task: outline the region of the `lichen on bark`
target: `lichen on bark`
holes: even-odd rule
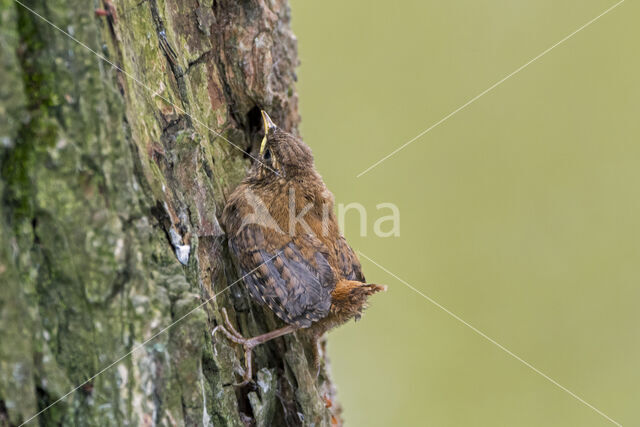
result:
[[[255,385],[239,389],[232,385],[243,362],[240,351],[223,339],[212,341],[210,331],[221,320],[219,309],[226,306],[244,334],[258,334],[280,325],[272,314],[251,302],[242,282],[224,290],[239,278],[226,249],[225,235],[217,220],[226,196],[243,177],[260,140],[259,109],[264,108],[285,128],[296,133],[299,120],[295,87],[296,41],[289,27],[290,13],[286,0],[224,1],[132,0],[114,1],[115,15],[105,17],[93,13],[96,7],[110,10],[109,3],[35,0],[25,4],[105,58],[106,62],[14,1],[0,0],[0,57],[4,66],[0,85],[0,242],[0,425],[18,425],[80,385],[78,389],[30,422],[45,425],[330,425],[337,409],[326,407],[324,397],[333,399],[334,392],[324,364],[318,374],[312,365],[309,345],[292,335],[255,349]]]

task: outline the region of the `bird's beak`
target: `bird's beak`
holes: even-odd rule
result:
[[[277,127],[276,126],[271,119],[267,113],[263,110],[261,110],[264,126],[265,131],[265,135],[268,135],[269,131],[274,129]]]
[[[267,113],[263,110],[261,110],[263,121],[265,133],[262,142],[261,141],[260,154],[262,155],[264,151],[266,145],[268,133],[276,128],[276,126],[271,119]]]

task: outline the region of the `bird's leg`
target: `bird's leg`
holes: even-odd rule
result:
[[[229,319],[225,308],[221,309],[224,319],[225,326],[221,325],[216,326],[212,333],[212,337],[219,329],[229,339],[234,342],[243,346],[245,359],[245,370],[242,382],[234,385],[239,386],[245,385],[252,380],[252,350],[257,346],[264,343],[295,331],[297,327],[290,325],[275,330],[267,333],[250,338],[245,338],[234,328]]]
[[[322,340],[322,334],[317,334],[319,335],[314,336],[312,340],[312,345],[313,365],[315,369],[316,379],[319,375],[320,374],[323,357],[325,350]]]

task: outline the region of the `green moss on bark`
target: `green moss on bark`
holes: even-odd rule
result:
[[[211,341],[210,331],[220,319],[219,308],[225,305],[246,335],[263,332],[278,325],[272,314],[252,304],[242,283],[213,298],[237,278],[218,219],[225,197],[243,176],[250,162],[241,150],[254,150],[261,139],[249,113],[256,108],[267,108],[282,126],[295,132],[299,118],[293,85],[296,62],[295,41],[288,27],[288,6],[284,0],[266,2],[117,1],[115,18],[94,16],[94,4],[76,0],[32,1],[28,5],[117,65],[119,71],[11,0],[0,0],[0,56],[6,65],[7,80],[0,83],[0,108],[9,120],[0,121],[0,192],[2,199],[0,230],[0,278],[5,284],[0,297],[0,339],[11,346],[0,345],[0,424],[19,424],[81,384],[80,388],[37,417],[41,425],[122,425],[133,424],[242,426],[251,421],[259,425],[329,425],[331,414],[322,397],[334,395],[324,367],[318,378],[308,362],[309,349],[293,335],[256,349],[256,389],[237,389],[232,385],[242,364],[241,352],[225,340]],[[189,247],[188,258],[177,247]]]

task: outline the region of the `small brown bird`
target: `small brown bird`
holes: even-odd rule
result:
[[[314,167],[312,152],[304,142],[274,125],[266,112],[262,111],[265,133],[261,146],[259,161],[254,164],[245,178],[230,196],[222,214],[222,222],[229,237],[229,247],[238,260],[239,267],[252,297],[260,304],[265,304],[288,326],[251,338],[244,338],[232,326],[224,309],[225,326],[219,325],[213,330],[223,332],[228,338],[244,347],[246,366],[243,385],[252,379],[251,353],[254,347],[275,338],[304,328],[315,342],[328,330],[362,314],[369,296],[387,288],[379,285],[366,283],[357,257],[340,232],[333,211],[333,196]]]

